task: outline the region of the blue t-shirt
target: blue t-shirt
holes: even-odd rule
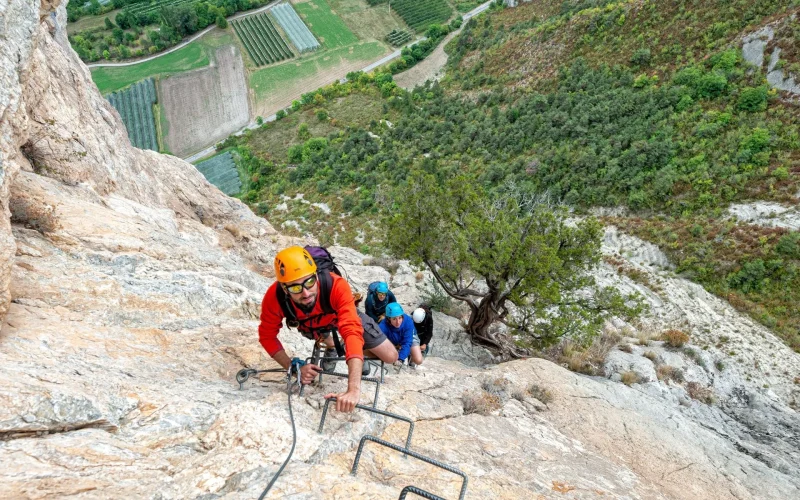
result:
[[[403,313],[403,320],[399,328],[393,327],[386,318],[379,323],[379,327],[393,345],[400,346],[398,355],[398,359],[403,361],[409,356],[415,330],[413,320],[409,315]]]

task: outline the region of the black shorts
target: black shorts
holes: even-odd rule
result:
[[[371,349],[376,347],[383,343],[387,338],[379,329],[376,331],[366,328],[365,327],[363,337],[364,335],[364,349]]]
[[[371,318],[361,311],[357,310],[359,316],[362,322],[364,342],[364,349],[371,349],[376,347],[383,343],[387,338],[380,329],[377,323]]]
[[[364,349],[371,349],[376,347],[383,343],[387,338],[373,321],[372,326],[367,323],[362,323],[364,326],[363,336],[364,340]],[[301,335],[306,338],[312,340],[316,340],[315,334],[301,331]],[[330,333],[330,331],[320,334],[324,337],[327,337]],[[337,332],[338,335],[342,336]]]

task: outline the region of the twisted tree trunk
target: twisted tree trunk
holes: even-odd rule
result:
[[[472,341],[477,344],[486,346],[499,352],[503,358],[518,358],[525,357],[529,354],[523,349],[518,348],[513,341],[505,334],[496,331],[492,332],[491,326],[497,322],[501,322],[502,318],[499,312],[502,308],[500,293],[495,291],[491,291],[483,297],[477,305],[467,300],[471,310],[471,314],[466,329]]]

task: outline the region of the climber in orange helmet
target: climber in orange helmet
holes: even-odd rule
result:
[[[293,361],[285,351],[277,337],[283,321],[287,318],[287,326],[297,327],[304,337],[314,339],[323,339],[329,347],[333,343],[332,338],[338,330],[343,340],[348,373],[348,387],[346,392],[339,394],[327,394],[326,398],[337,397],[336,410],[347,412],[353,411],[360,398],[360,386],[365,351],[390,364],[397,360],[397,350],[380,331],[365,331],[356,309],[352,291],[347,281],[333,272],[318,272],[317,265],[308,251],[298,245],[281,250],[276,256],[274,264],[277,281],[270,286],[263,299],[259,335],[260,343],[274,360],[288,370]],[[307,364],[300,366],[300,377],[303,384],[311,383],[322,369],[319,365]]]

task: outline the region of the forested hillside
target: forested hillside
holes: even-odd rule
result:
[[[532,192],[548,192],[579,210],[624,207],[625,216],[605,220],[660,245],[676,262],[678,271],[697,281],[779,333],[795,349],[800,348],[800,316],[795,305],[800,299],[800,235],[786,229],[760,227],[737,222],[726,213],[730,203],[766,200],[796,205],[800,179],[800,134],[796,96],[772,88],[765,79],[769,52],[760,68],[743,59],[741,38],[773,22],[777,35],[765,48],[784,47],[776,67],[790,73],[800,67],[795,55],[798,1],[532,2],[513,8],[497,7],[468,23],[447,48],[450,58],[446,79],[409,92],[396,88],[389,75],[351,75],[350,81],[305,96],[287,117],[224,145],[239,147],[250,182],[244,199],[275,223],[318,235],[326,244],[335,241],[376,253],[385,239],[380,217],[395,203],[403,203],[402,186],[410,172],[421,169],[442,181],[456,173],[469,173],[474,182],[491,189],[509,181]]]

